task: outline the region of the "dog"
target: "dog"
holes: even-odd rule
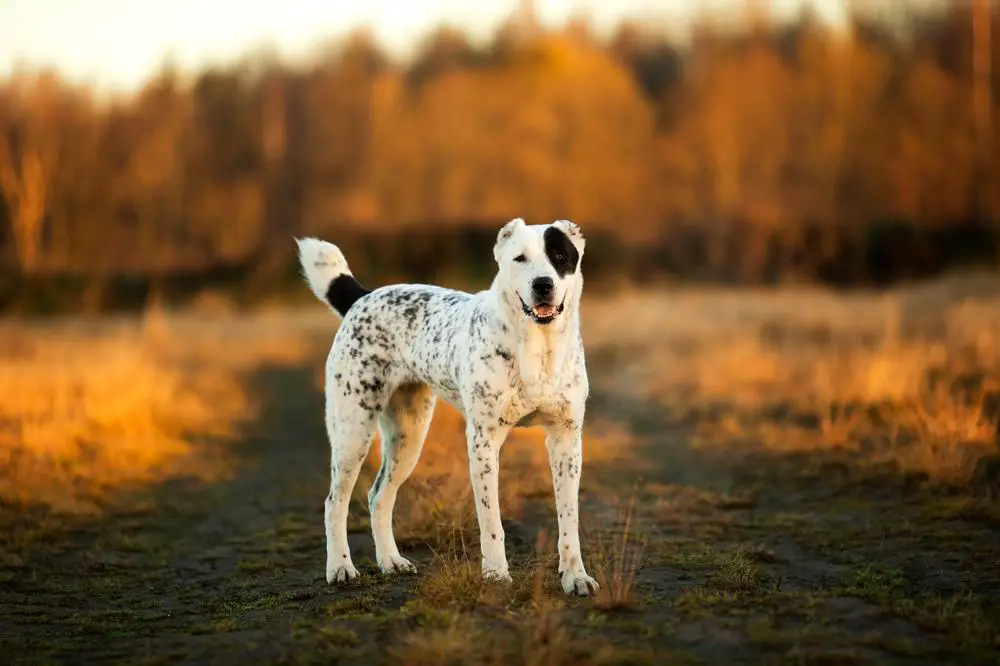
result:
[[[563,219],[546,225],[530,225],[516,217],[499,230],[493,252],[498,269],[489,289],[473,294],[431,285],[401,284],[366,290],[353,275],[342,252],[335,245],[315,238],[296,238],[302,271],[313,294],[343,318],[326,361],[325,420],[332,452],[330,492],[325,501],[326,582],[342,584],[359,576],[349,552],[346,524],[349,500],[377,427],[381,437],[382,463],[368,496],[377,564],[383,573],[416,572],[414,565],[400,554],[392,531],[392,515],[398,492],[418,461],[438,397],[453,405],[465,418],[469,464],[480,536],[483,577],[489,580],[510,581],[498,492],[499,452],[512,427],[538,425],[544,427],[558,519],[559,572],[565,593],[588,596],[600,587],[585,569],[580,547],[578,495],[582,468],[582,431],[589,386],[579,322],[583,281],[580,268],[586,242],[577,224]]]

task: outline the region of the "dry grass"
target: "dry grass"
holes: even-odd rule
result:
[[[474,615],[446,615],[405,635],[398,645],[389,650],[391,663],[420,665],[427,664],[520,664],[527,666],[561,666],[565,665],[629,663],[624,657],[626,653],[596,636],[582,636],[565,622],[564,616],[549,603],[542,603],[538,609],[518,618],[508,618],[502,624],[486,622]],[[640,663],[655,663],[647,655]]]
[[[404,664],[449,663],[552,665],[612,663],[621,653],[591,636],[584,637],[567,622],[564,598],[556,586],[550,584],[554,574],[550,565],[555,554],[545,531],[538,534],[533,558],[512,570],[513,584],[505,585],[483,582],[477,559],[470,558],[468,549],[459,542],[435,554],[429,570],[422,575],[415,600],[409,604],[408,611],[420,617],[421,628],[406,634],[390,652],[394,660]]]
[[[246,371],[262,363],[303,355],[303,345],[268,336],[232,340],[224,328],[176,323],[154,311],[138,322],[63,323],[26,328],[10,325],[0,331],[5,352],[0,358],[0,496],[8,501],[39,502],[62,510],[89,511],[99,506],[108,493],[136,483],[147,483],[180,474],[211,480],[227,472],[224,448],[203,445],[236,437],[241,423],[253,414],[254,404],[242,380]]]
[[[591,380],[600,390],[623,401],[648,400],[673,413],[718,413],[700,424],[700,445],[737,442],[782,451],[838,447],[865,451],[873,464],[890,463],[944,480],[966,481],[979,458],[995,452],[1000,327],[1000,300],[979,283],[972,288],[956,280],[882,295],[835,296],[818,290],[766,293],[684,290],[676,293],[632,292],[586,302],[584,334],[590,349],[612,354],[615,371]],[[306,351],[304,331],[334,329],[335,321],[325,314],[304,318],[276,308],[255,316],[252,326],[225,311],[167,315],[153,307],[139,323],[79,320],[66,325],[0,329],[6,352],[0,359],[0,494],[59,503],[59,496],[82,496],[175,473],[191,458],[196,442],[229,437],[254,408],[240,377],[262,363],[301,360]],[[404,492],[397,521],[403,535],[439,541],[456,529],[474,530],[462,418],[444,403],[438,409],[421,463]],[[552,492],[541,429],[516,430],[504,451],[501,491],[505,510],[516,516],[525,499]],[[635,440],[630,428],[590,419],[584,453],[589,461],[630,456]],[[803,426],[759,417],[774,408],[814,417]],[[374,453],[355,491],[361,500],[380,462]],[[219,474],[224,466],[200,462],[187,470],[203,475]],[[953,380],[964,378],[974,388],[956,393]],[[619,326],[622,311],[629,312],[629,327]],[[321,386],[322,364],[315,365],[317,388]],[[877,418],[873,420],[871,407],[891,416]],[[961,298],[970,288],[979,298]]]
[[[596,606],[603,610],[617,610],[630,609],[636,607],[635,589],[636,579],[642,558],[645,539],[643,535],[637,534],[632,522],[635,505],[635,493],[633,489],[627,507],[619,508],[619,520],[620,530],[610,533],[598,532],[592,553],[594,576],[600,586],[596,596]]]
[[[920,289],[877,295],[834,296],[826,292],[790,291],[763,294],[686,290],[674,293],[634,292],[586,303],[584,336],[591,348],[614,354],[615,373],[596,378],[595,385],[622,400],[650,400],[673,412],[720,413],[700,425],[701,444],[744,442],[781,451],[839,447],[865,451],[874,465],[888,462],[944,480],[965,481],[979,458],[996,451],[1000,301],[979,282],[970,287],[954,279]],[[99,494],[103,488],[164,477],[192,456],[194,442],[229,436],[253,408],[240,374],[263,363],[300,360],[305,352],[302,326],[288,331],[289,314],[279,309],[257,315],[253,326],[233,325],[233,314],[208,312],[168,316],[153,307],[139,323],[81,321],[58,327],[0,330],[7,353],[0,357],[0,491],[4,496],[58,502],[59,495]],[[414,479],[405,488],[397,522],[410,536],[438,538],[456,529],[474,530],[461,417],[447,405],[440,406]],[[524,499],[552,492],[540,429],[516,431],[505,448],[501,490],[505,509],[516,516]],[[635,435],[628,428],[590,421],[584,452],[589,461],[630,455]],[[775,407],[815,417],[802,427],[759,417]],[[380,458],[374,453],[357,489],[359,499],[373,478]],[[318,316],[305,325],[332,330],[336,322]],[[197,473],[218,473],[211,465],[199,463]],[[964,380],[973,388],[955,392],[955,380]],[[629,327],[620,327],[620,312],[629,312]],[[316,368],[317,387],[322,376],[321,363]],[[960,297],[971,289],[978,298]]]
[[[191,452],[189,434],[226,435],[232,420],[245,406],[239,389],[228,378],[215,376],[187,377],[174,368],[162,363],[142,345],[117,340],[103,340],[81,345],[70,346],[44,342],[38,344],[32,357],[0,361],[0,424],[0,449],[5,460],[0,464],[5,469],[3,494],[58,503],[67,483],[73,488],[87,482],[97,487],[152,480]]]
[[[203,654],[202,633],[214,641],[259,636],[294,662],[304,659],[352,662],[534,664],[708,662],[767,645],[769,655],[828,655],[829,649],[868,650],[874,639],[853,628],[875,625],[887,636],[882,650],[898,649],[899,619],[870,614],[882,608],[920,625],[901,633],[920,640],[917,649],[938,650],[941,630],[970,654],[995,645],[994,618],[965,588],[970,580],[995,586],[996,572],[988,566],[996,504],[975,493],[886,492],[882,483],[843,487],[838,478],[813,474],[833,461],[854,472],[887,465],[965,484],[977,460],[995,451],[1000,298],[960,301],[940,289],[836,297],[822,292],[641,292],[587,300],[584,318],[592,397],[584,441],[585,466],[581,497],[584,558],[602,588],[597,599],[566,598],[559,584],[553,540],[531,538],[557,526],[542,430],[515,430],[503,451],[500,485],[513,585],[483,582],[462,420],[452,408],[440,404],[417,471],[402,490],[394,522],[401,549],[420,566],[420,575],[388,579],[377,574],[363,513],[380,454],[370,455],[352,504],[352,545],[363,576],[354,587],[332,589],[322,585],[321,503],[327,480],[321,410],[323,359],[337,321],[322,309],[234,316],[221,309],[168,315],[153,309],[142,321],[76,320],[61,325],[0,326],[0,491],[12,528],[0,551],[10,607],[32,627],[84,626],[96,642],[131,640],[148,651],[153,634],[191,637],[189,660]],[[202,486],[158,511],[109,511],[98,520],[23,516],[6,499],[93,504],[132,484],[152,484],[181,472],[209,478],[235,472],[235,483]],[[71,604],[101,600],[102,615],[79,614]],[[88,523],[99,543],[81,540],[78,524]],[[64,576],[64,561],[73,561],[81,575]],[[203,520],[208,505],[220,519]],[[881,572],[906,570],[905,580]],[[150,624],[146,608],[163,616]],[[917,584],[934,591],[925,601]]]
[[[1000,360],[1000,296],[961,297],[964,292],[982,290],[981,282],[963,290],[961,280],[876,295],[835,295],[821,291],[785,291],[759,294],[686,290],[672,294],[629,293],[613,302],[588,302],[584,338],[592,346],[611,348],[618,373],[604,379],[604,389],[625,399],[652,400],[678,416],[695,415],[699,420],[700,446],[726,445],[786,452],[838,447],[865,452],[872,464],[888,463],[944,481],[966,482],[981,457],[996,453]],[[626,331],[616,326],[616,313],[624,310],[634,317]],[[768,418],[775,413],[799,418]]]
[[[478,533],[456,530],[449,541],[439,544],[433,551],[433,558],[421,576],[417,590],[417,600],[428,607],[455,611],[471,609],[478,606],[497,608],[521,608],[535,599],[541,599],[543,595],[541,580],[548,568],[539,554],[545,552],[545,537],[541,535],[535,557],[524,563],[513,563],[511,572],[514,584],[508,585],[485,581],[482,576],[478,549],[474,544],[478,544]]]

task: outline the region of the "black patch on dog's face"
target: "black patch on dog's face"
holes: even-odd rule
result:
[[[546,255],[559,277],[563,278],[567,275],[575,272],[579,261],[579,252],[567,235],[557,228],[551,226],[545,229],[543,236]]]
[[[357,300],[371,292],[362,286],[352,274],[341,274],[332,280],[327,288],[326,297],[328,303],[343,317]]]

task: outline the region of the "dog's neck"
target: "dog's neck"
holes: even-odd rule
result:
[[[512,336],[519,373],[525,386],[530,387],[560,376],[566,364],[567,352],[571,349],[579,330],[579,304],[580,290],[579,286],[567,295],[566,309],[549,324],[539,324],[525,315],[517,297],[500,289],[496,280],[489,291],[493,294],[498,317]]]

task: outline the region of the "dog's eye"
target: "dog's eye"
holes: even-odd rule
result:
[[[525,262],[526,258],[524,254],[517,255],[514,259],[515,262]]]
[[[566,257],[564,254],[560,253],[556,253],[555,255],[555,259],[557,262],[561,262],[565,261]]]

